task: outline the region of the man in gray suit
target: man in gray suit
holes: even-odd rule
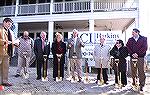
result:
[[[81,58],[82,60],[81,47],[84,47],[84,43],[82,41],[78,36],[78,30],[74,29],[73,32],[72,38],[69,39],[68,42],[67,48],[69,49],[69,59],[70,61],[71,73],[73,81],[75,81],[75,74],[74,74],[76,70],[78,78],[79,79],[78,82],[81,82],[82,76],[82,67],[81,60],[82,62]]]

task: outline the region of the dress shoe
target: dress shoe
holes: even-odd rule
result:
[[[80,77],[77,82],[81,82],[81,81]]]
[[[53,78],[54,81],[56,81],[56,78]]]
[[[104,84],[108,85],[110,83],[104,82]]]
[[[41,78],[42,77],[37,77],[36,80],[40,80]]]
[[[15,77],[20,77],[20,75],[18,74],[16,74]]]
[[[78,82],[81,82],[81,79],[79,78]]]
[[[135,85],[134,81],[132,84],[133,85]]]
[[[95,83],[96,83],[97,85],[98,81],[97,79]]]
[[[12,86],[12,84],[8,83],[2,83],[3,86]]]
[[[143,87],[141,85],[140,87],[140,91],[143,91]]]
[[[127,85],[123,84],[122,87],[125,87]]]

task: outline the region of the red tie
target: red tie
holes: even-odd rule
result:
[[[44,49],[45,43],[43,39],[42,42],[42,48],[44,52]]]

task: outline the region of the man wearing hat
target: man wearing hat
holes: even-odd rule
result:
[[[146,77],[144,71],[144,56],[146,55],[147,47],[147,38],[143,36],[140,35],[140,31],[138,29],[134,28],[132,32],[132,37],[128,39],[127,45],[126,45],[128,49],[131,59],[131,63],[130,61],[131,65],[131,73],[133,81],[132,85],[135,85],[135,81],[136,73],[138,72],[139,81],[140,91],[143,91],[143,88],[145,84],[145,81]],[[132,59],[136,59],[137,61],[137,66],[136,64],[137,69],[137,71],[134,67],[133,61]]]
[[[4,86],[12,86],[9,82],[8,84],[8,80],[9,64],[9,59],[11,58],[12,54],[13,50],[12,52],[14,44],[13,43],[13,35],[11,31],[10,32],[11,25],[12,27],[13,21],[9,18],[5,18],[3,21],[3,25],[4,26],[0,27],[0,78],[1,76],[0,80],[0,84]]]

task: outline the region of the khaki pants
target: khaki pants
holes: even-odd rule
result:
[[[30,61],[30,57],[25,58],[23,57],[18,56],[18,63],[17,70],[17,74],[21,75],[21,71],[23,66],[23,72],[25,73],[29,73],[28,70]]]
[[[71,73],[72,77],[75,77],[75,72],[77,72],[78,76],[78,78],[82,78],[82,66],[81,59],[70,59],[70,61]]]
[[[136,75],[138,73],[138,77],[139,77],[139,83],[140,83],[140,86],[144,86],[145,85],[145,79],[146,79],[145,72],[144,72],[144,58],[138,58],[138,62],[137,62],[137,69],[136,68],[135,69],[133,63],[132,63],[132,60],[130,60],[130,63],[131,63],[131,75],[132,75],[132,78],[135,78],[136,77]],[[137,70],[138,69],[138,70]]]
[[[5,83],[7,83],[8,79],[9,65],[9,56],[7,55],[5,56],[0,56],[0,84]]]

